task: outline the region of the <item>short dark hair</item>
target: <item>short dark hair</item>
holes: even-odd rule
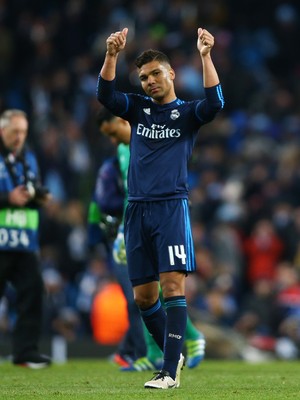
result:
[[[98,127],[100,127],[105,121],[109,122],[115,118],[115,115],[106,108],[104,107],[102,107],[97,114],[96,121]]]
[[[170,65],[170,61],[167,55],[162,52],[157,50],[150,49],[143,52],[137,57],[135,61],[135,65],[139,68],[148,63],[154,61],[158,61],[161,63],[165,63],[169,65]]]

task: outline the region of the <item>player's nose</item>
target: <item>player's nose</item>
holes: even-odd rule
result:
[[[148,77],[148,85],[150,85],[156,82],[154,76],[150,75]]]

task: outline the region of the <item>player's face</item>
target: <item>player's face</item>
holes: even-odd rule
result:
[[[22,150],[27,136],[28,130],[28,123],[27,119],[22,116],[17,115],[10,118],[10,122],[7,126],[3,127],[1,133],[3,142],[6,148],[12,152],[17,154]]]
[[[154,99],[157,103],[164,104],[173,101],[176,97],[174,91],[174,83],[175,73],[173,69],[167,64],[163,63],[163,64],[158,61],[152,61],[148,63],[143,65],[138,71],[142,87],[146,94]]]
[[[127,145],[130,141],[131,129],[129,122],[121,118],[117,117],[116,117],[109,121],[104,121],[100,127],[100,131],[104,134],[110,137],[115,144],[123,143]]]

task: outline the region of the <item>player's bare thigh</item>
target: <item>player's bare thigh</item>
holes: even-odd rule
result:
[[[160,274],[160,283],[164,299],[165,298],[167,298],[175,296],[184,296],[185,294],[185,282],[186,274],[183,272],[177,271],[174,271],[170,272],[165,272]]]
[[[144,309],[146,309],[152,306],[157,300],[159,296],[159,282],[157,281],[153,281],[148,283],[140,285],[134,286],[133,290],[134,292],[134,297],[135,301],[139,308]]]
[[[165,272],[160,274],[160,284],[162,289],[163,297],[167,298],[175,296],[185,296],[185,280],[186,276],[184,272],[173,271],[171,272]],[[142,309],[146,309],[152,306],[157,300],[159,296],[159,284],[156,280],[152,282],[136,286],[133,288],[135,301],[138,306]]]

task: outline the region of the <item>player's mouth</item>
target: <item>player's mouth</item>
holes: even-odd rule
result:
[[[152,94],[154,94],[158,92],[159,90],[159,88],[157,87],[151,87],[150,89],[149,87],[149,92]]]

